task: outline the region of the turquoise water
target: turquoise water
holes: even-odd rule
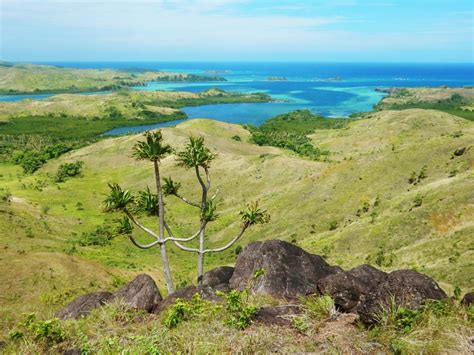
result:
[[[328,117],[346,117],[355,112],[371,111],[374,105],[380,101],[384,94],[375,91],[376,88],[397,87],[443,86],[460,87],[474,84],[474,64],[416,64],[352,63],[239,63],[235,62],[221,63],[187,62],[176,63],[158,62],[84,62],[80,63],[47,63],[66,67],[89,68],[111,68],[116,69],[137,68],[224,76],[228,82],[178,83],[149,83],[144,87],[136,87],[135,90],[164,90],[197,92],[217,87],[225,90],[244,93],[255,92],[263,92],[272,96],[277,101],[272,103],[212,105],[182,108],[189,118],[210,118],[227,122],[259,125],[269,118],[298,109],[308,109],[314,113]],[[133,128],[135,132],[142,130],[176,124],[176,122]],[[133,130],[129,126],[108,132],[105,134],[122,134]],[[19,96],[0,96],[0,101],[11,101],[23,98]],[[40,99],[52,95],[26,95],[22,97]],[[286,81],[269,81],[268,77],[286,77]]]

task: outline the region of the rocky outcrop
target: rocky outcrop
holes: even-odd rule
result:
[[[257,312],[255,316],[254,321],[258,323],[274,325],[285,326],[291,326],[292,322],[294,318],[302,313],[302,307],[299,305],[280,305],[278,306],[268,306],[260,308]]]
[[[209,287],[215,290],[225,291],[229,290],[229,282],[232,276],[234,271],[233,267],[226,266],[222,266],[213,269],[207,272],[203,276],[203,283],[202,281],[203,288]]]
[[[342,269],[328,265],[322,257],[308,253],[295,245],[279,240],[270,240],[270,241],[250,243],[238,256],[234,272],[230,281],[230,286],[235,289],[242,290],[248,287],[254,293],[268,294],[274,297],[292,299],[317,292],[317,281],[331,274],[340,273]],[[257,277],[256,273],[261,274]]]
[[[151,312],[154,308],[162,299],[162,297],[153,279],[148,275],[144,274],[140,274],[132,281],[120,289],[114,294],[114,298],[121,299],[129,306],[138,310],[143,310],[149,312]]]
[[[465,294],[462,300],[461,299],[461,304],[470,306],[474,304],[474,292],[470,292],[466,294]]]
[[[65,307],[56,313],[56,317],[63,320],[68,319],[77,319],[87,315],[94,309],[102,306],[113,298],[113,294],[109,292],[96,292],[81,296],[70,303]]]
[[[386,279],[387,274],[369,265],[362,265],[345,272],[330,275],[320,280],[317,285],[320,294],[328,295],[333,298],[337,308],[345,312],[356,312],[360,302],[364,300],[366,296],[370,294],[371,290],[378,286],[382,282]]]
[[[427,276],[412,270],[397,270],[388,274],[385,280],[372,290],[364,299],[357,308],[358,313],[362,322],[367,325],[374,324],[377,320],[377,315],[382,311],[389,308],[392,304],[392,299],[397,306],[403,306],[412,309],[417,309],[427,300],[440,300],[448,298],[445,293],[434,280]]]

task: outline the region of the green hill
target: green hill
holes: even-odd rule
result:
[[[165,139],[174,147],[183,146],[188,135],[201,135],[218,157],[212,169],[215,184],[224,198],[219,208],[220,218],[211,225],[212,243],[219,243],[237,229],[237,213],[244,201],[259,199],[272,215],[271,223],[248,232],[240,245],[256,240],[277,238],[295,242],[309,251],[323,255],[332,263],[347,267],[368,262],[387,270],[398,268],[412,268],[432,276],[450,293],[456,285],[467,291],[473,286],[474,180],[474,125],[469,121],[437,111],[421,110],[377,112],[371,118],[352,122],[343,128],[318,130],[310,137],[316,145],[331,151],[326,162],[302,159],[289,151],[247,143],[250,133],[242,127],[208,120],[193,120],[164,130]],[[20,310],[39,312],[51,316],[53,311],[79,293],[98,288],[103,282],[113,286],[141,271],[152,274],[163,288],[163,280],[156,250],[138,251],[126,240],[118,237],[106,246],[81,246],[82,233],[97,234],[96,227],[109,224],[111,217],[102,214],[101,203],[107,190],[107,182],[117,182],[127,188],[136,189],[153,184],[150,165],[130,159],[131,148],[140,136],[134,135],[104,140],[54,159],[32,176],[24,176],[16,165],[2,164],[0,182],[4,197],[0,212],[0,245],[2,252],[0,267],[3,271],[0,277],[5,290],[1,313],[8,323],[16,319]],[[199,222],[188,208],[169,198],[167,202],[177,233],[191,232]],[[178,283],[193,283],[195,260],[172,248],[170,257]],[[163,163],[164,176],[172,175],[182,183],[185,195],[196,198],[198,191],[191,173],[181,171],[170,156]],[[53,178],[60,164],[79,160],[84,162],[83,176],[57,184]],[[219,265],[233,263],[235,255],[230,251],[206,258],[206,269]],[[462,147],[468,148],[457,157],[453,152]],[[409,183],[413,173],[419,182]],[[237,134],[242,141],[232,140]],[[77,278],[77,270],[84,270]]]

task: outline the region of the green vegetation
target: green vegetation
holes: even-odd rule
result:
[[[190,137],[189,142],[184,149],[176,153],[178,165],[195,172],[197,181],[201,188],[201,199],[199,203],[191,201],[180,194],[181,183],[173,181],[171,177],[164,178],[164,185],[161,179],[160,164],[163,159],[176,150],[169,145],[164,143],[162,134],[160,130],[156,132],[146,132],[144,136],[145,140],[137,142],[133,148],[133,156],[138,160],[145,160],[153,163],[156,194],[152,193],[148,187],[144,190],[139,192],[137,199],[128,190],[124,190],[117,184],[108,184],[111,190],[104,203],[107,212],[122,212],[125,219],[121,220],[121,228],[137,248],[148,249],[160,245],[160,254],[167,287],[169,294],[174,293],[174,285],[167,255],[166,242],[172,242],[180,249],[187,252],[196,253],[198,257],[197,275],[198,285],[202,287],[202,280],[204,272],[204,254],[223,252],[233,246],[242,236],[249,227],[258,224],[266,224],[269,220],[269,215],[258,206],[258,202],[248,204],[246,209],[240,211],[241,223],[239,230],[235,237],[223,246],[216,248],[208,248],[206,229],[209,224],[218,218],[215,200],[219,190],[210,196],[211,182],[210,170],[212,161],[216,158],[216,154],[212,153],[209,148],[205,146],[203,138]],[[198,231],[189,237],[174,237],[170,223],[165,217],[165,213],[169,212],[164,203],[164,196],[171,196],[190,206],[198,209],[198,213],[200,225]],[[158,219],[159,231],[155,232],[145,226],[138,220],[133,212],[143,212]],[[132,223],[155,240],[148,244],[143,244],[134,239]],[[199,241],[199,248],[188,244],[195,240]]]
[[[474,101],[474,88],[458,88],[454,89],[446,88],[395,88],[389,90],[389,96],[383,99],[375,108],[379,110],[394,110],[417,109],[427,109],[436,110],[444,112],[467,119],[474,122],[474,111],[473,107]]]
[[[217,76],[203,76],[192,74],[162,72],[154,70],[131,69],[125,70],[108,70],[66,68],[54,66],[26,64],[14,64],[2,62],[0,66],[0,77],[2,77],[0,84],[0,94],[65,93],[74,93],[117,90],[124,88],[135,86],[144,86],[146,82],[155,81],[197,82],[208,81],[225,81],[224,78]]]
[[[259,127],[248,127],[252,134],[250,141],[261,146],[265,145],[288,149],[296,153],[301,156],[314,160],[318,160],[323,156],[329,155],[329,151],[320,149],[314,146],[308,136],[317,129],[322,129],[343,128],[347,123],[348,119],[329,119],[319,116],[314,115],[308,110],[300,110],[278,116],[267,121]]]
[[[253,102],[270,101],[269,96],[262,94],[244,94],[228,93],[221,90],[212,89],[201,93],[159,92],[139,92],[125,91],[113,94],[97,95],[61,95],[41,101],[28,100],[19,102],[8,102],[0,103],[0,161],[7,161],[14,157],[13,161],[23,166],[26,172],[32,173],[42,166],[45,162],[73,149],[93,143],[101,139],[101,134],[116,127],[127,127],[159,123],[174,120],[185,119],[186,115],[177,109],[189,105],[217,103]]]

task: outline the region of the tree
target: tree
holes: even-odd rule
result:
[[[148,249],[158,245],[160,246],[160,252],[166,284],[169,294],[174,293],[174,288],[166,248],[166,243],[169,239],[165,238],[164,227],[164,208],[159,165],[161,160],[173,151],[169,145],[164,144],[161,131],[155,132],[146,132],[144,135],[146,141],[139,141],[133,148],[133,156],[138,160],[147,160],[153,163],[156,187],[156,195],[152,194],[148,188],[144,191],[140,192],[137,202],[129,190],[124,190],[117,184],[108,184],[111,190],[109,195],[104,202],[106,211],[121,211],[128,217],[121,221],[120,231],[128,236],[133,244],[142,249]],[[159,232],[157,234],[150,229],[141,224],[133,214],[130,206],[135,202],[136,212],[144,212],[158,217]],[[138,242],[133,238],[131,225],[129,219],[138,227],[156,240],[149,244],[142,244]]]
[[[211,187],[210,165],[216,156],[204,144],[204,138],[190,137],[189,142],[183,151],[178,152],[178,165],[188,169],[193,169],[197,179],[201,188],[201,199],[200,203],[191,202],[190,200],[182,196],[179,192],[181,184],[175,181],[170,177],[164,179],[165,183],[163,188],[165,195],[173,195],[185,203],[198,209],[200,214],[200,227],[198,248],[193,248],[182,245],[179,241],[174,241],[176,246],[185,251],[196,253],[198,254],[197,270],[198,272],[198,285],[202,286],[202,281],[204,265],[204,257],[206,253],[222,252],[233,246],[242,236],[249,227],[255,224],[261,224],[269,222],[269,216],[267,212],[259,207],[258,202],[249,203],[246,208],[240,212],[241,220],[241,225],[239,230],[235,237],[226,245],[219,248],[209,249],[205,247],[206,228],[208,223],[214,221],[217,217],[215,199],[220,191],[218,190],[209,198],[209,194]],[[165,222],[165,227],[172,238],[174,236],[171,229]]]
[[[127,236],[136,247],[146,249],[159,245],[165,278],[169,294],[174,292],[173,282],[166,250],[166,243],[171,241],[182,250],[198,254],[198,284],[202,284],[204,256],[207,253],[224,251],[236,243],[251,225],[268,222],[269,217],[265,210],[260,209],[257,202],[249,204],[240,214],[242,223],[239,232],[228,244],[220,248],[210,249],[205,249],[205,232],[207,224],[217,218],[215,201],[218,191],[210,198],[208,196],[211,185],[211,179],[209,171],[211,161],[216,157],[205,145],[202,138],[190,138],[190,142],[183,151],[178,153],[178,164],[188,169],[193,168],[201,188],[201,203],[194,203],[182,196],[179,191],[181,184],[169,178],[164,178],[164,183],[162,187],[160,172],[160,161],[172,152],[172,147],[163,143],[161,130],[153,133],[149,132],[144,133],[145,140],[137,143],[133,149],[133,156],[140,160],[148,160],[153,162],[156,188],[156,194],[152,193],[148,187],[134,196],[130,191],[122,189],[118,184],[109,184],[110,193],[104,202],[106,212],[119,211],[125,214],[124,219],[120,220],[118,232]],[[176,237],[171,228],[166,222],[164,203],[164,195],[171,195],[192,206],[199,210],[200,222],[198,231],[189,237]],[[134,214],[144,213],[158,218],[159,231],[157,233],[140,222]],[[148,244],[142,244],[133,237],[133,224],[156,240]],[[199,248],[186,247],[183,243],[191,242],[199,236]],[[206,176],[203,180],[202,172]]]

